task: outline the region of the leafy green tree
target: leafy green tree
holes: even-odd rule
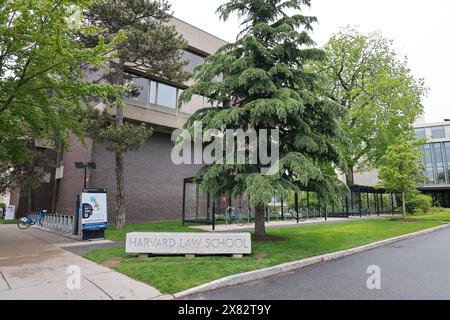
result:
[[[81,25],[83,17],[82,10],[88,6],[91,1],[81,0],[0,0],[0,190],[14,188],[16,183],[28,192],[37,187],[41,174],[31,170],[37,161],[37,155],[32,151],[35,140],[46,141],[54,144],[60,141],[64,143],[71,134],[75,134],[82,138],[83,134],[80,115],[85,107],[95,99],[104,100],[116,92],[116,87],[103,83],[93,83],[86,78],[86,66],[102,67],[107,60],[105,56],[116,42],[120,42],[120,37],[112,38],[108,45],[99,36],[98,29]],[[96,45],[88,48],[78,41],[80,35],[88,35],[98,40]]]
[[[201,187],[213,194],[229,194],[238,195],[247,194],[255,207],[257,236],[265,236],[264,206],[269,202],[274,194],[285,194],[289,190],[319,186],[324,194],[338,197],[337,190],[340,186],[332,165],[343,165],[336,146],[344,137],[338,122],[342,109],[338,104],[321,96],[317,74],[305,70],[306,62],[324,60],[324,52],[313,47],[314,43],[308,34],[317,18],[301,15],[302,8],[310,5],[310,0],[231,0],[218,9],[221,18],[227,20],[231,14],[236,13],[243,19],[243,29],[236,42],[224,46],[215,54],[207,58],[205,62],[195,73],[196,84],[184,92],[182,101],[189,101],[195,93],[209,98],[217,106],[198,110],[185,125],[192,131],[196,121],[202,121],[204,130],[248,129],[279,129],[279,141],[274,141],[269,137],[267,145],[279,143],[280,157],[275,174],[266,176],[260,174],[264,165],[260,158],[252,165],[247,152],[245,165],[216,163],[204,167],[197,176],[203,179]]]
[[[55,167],[55,163],[49,159],[47,157],[44,153],[40,152],[34,148],[34,143],[30,143],[28,147],[27,157],[25,157],[19,164],[17,161],[11,162],[6,161],[6,159],[0,162],[0,194],[4,194],[9,190],[14,188],[27,195],[28,202],[27,205],[28,212],[32,212],[32,192],[40,187],[41,187],[43,179],[48,172]]]
[[[326,95],[347,109],[346,115],[342,120],[342,125],[351,141],[350,147],[342,150],[349,168],[346,173],[348,186],[354,185],[353,175],[355,170],[364,170],[376,168],[377,164],[388,148],[402,132],[410,131],[415,121],[423,111],[421,100],[427,91],[423,80],[415,78],[408,67],[407,59],[401,59],[397,53],[392,49],[392,41],[385,38],[379,33],[362,34],[355,29],[347,28],[332,36],[324,48],[327,58],[314,65],[313,69],[322,74],[325,81]]]
[[[186,62],[181,59],[181,49],[186,48],[186,43],[173,27],[168,25],[170,5],[166,0],[151,1],[147,0],[98,0],[93,3],[86,12],[86,25],[104,29],[103,36],[107,42],[122,34],[126,35],[126,40],[113,46],[116,54],[110,61],[111,71],[98,81],[105,79],[112,84],[125,87],[124,94],[130,96],[137,95],[140,89],[132,85],[133,75],[126,72],[127,68],[138,68],[140,72],[150,76],[162,78],[177,82],[182,82],[190,77],[182,70]],[[94,120],[101,122],[103,126],[94,125],[87,129],[96,139],[109,142],[109,150],[115,153],[116,181],[117,187],[115,221],[117,229],[124,229],[126,222],[124,180],[124,155],[127,151],[136,150],[147,140],[151,133],[148,127],[141,125],[136,125],[124,122],[122,94],[112,97],[110,105],[115,115],[114,121],[108,113],[96,113],[101,119]],[[82,37],[83,41],[92,46],[97,44],[98,38]]]
[[[391,145],[387,149],[386,154],[380,159],[379,173],[380,185],[391,192],[402,193],[403,213],[405,220],[406,218],[406,193],[412,193],[416,190],[417,186],[423,179],[420,175],[421,171],[424,169],[421,161],[422,153],[421,148],[422,144],[416,140],[413,136],[403,134],[396,138],[396,143]]]

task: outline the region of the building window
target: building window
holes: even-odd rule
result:
[[[150,85],[149,102],[152,104],[156,104],[157,94],[157,83],[154,81],[150,81]]]
[[[176,109],[179,102],[179,98],[183,91],[182,89],[156,81],[138,77],[135,77],[131,79],[135,85],[136,89],[132,92],[127,93],[124,97],[132,100],[137,101],[145,105],[153,105],[160,106],[172,109]],[[203,108],[213,107],[215,105],[222,105],[215,102],[212,102],[208,99],[199,95],[194,95],[190,101],[183,104],[180,109],[183,113],[192,114],[196,111]]]
[[[184,61],[188,61],[188,63],[184,68],[184,70],[192,74],[196,67],[203,64],[205,59],[204,57],[189,51],[183,50],[182,53],[182,58]]]
[[[433,163],[431,147],[429,144],[425,144],[427,145],[424,145],[423,150],[424,154],[422,159],[425,167],[425,171],[424,171],[423,175],[426,179],[425,180],[425,184],[434,184],[435,182],[434,176]]]
[[[146,103],[148,98],[149,84],[149,83],[148,79],[142,78],[133,78],[133,82],[135,86],[135,89],[131,92],[127,94],[127,97],[134,100],[141,102]]]
[[[446,166],[447,176],[447,183],[450,184],[450,142],[446,142],[444,145],[445,152],[446,158],[446,162],[447,168]]]
[[[156,104],[162,106],[171,108],[175,109],[177,104],[177,88],[172,86],[167,85],[160,83],[158,83],[157,98]]]
[[[446,178],[444,160],[442,147],[441,143],[434,143],[433,146],[435,164],[436,180],[437,184],[445,184],[446,182]]]
[[[137,77],[132,80],[135,85],[136,89],[132,92],[127,94],[125,97],[146,104],[151,104],[170,108],[175,109],[177,105],[178,99],[178,91],[181,90],[176,87],[168,85],[155,81],[144,78]]]
[[[419,129],[415,129],[416,138],[419,139],[425,139],[426,137],[426,133],[425,128],[417,128]]]
[[[432,138],[434,139],[438,139],[445,138],[445,130],[443,126],[438,126],[440,127],[433,127],[431,128],[432,134]]]

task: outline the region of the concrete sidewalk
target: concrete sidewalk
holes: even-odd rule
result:
[[[348,218],[312,218],[302,222],[297,223],[297,221],[293,220],[273,220],[269,222],[266,222],[266,228],[269,229],[273,228],[290,227],[310,225],[325,224],[337,223],[360,220],[375,219],[382,219],[388,217],[394,217],[391,215],[381,215],[379,216],[365,216],[361,217],[357,216],[353,216]],[[211,225],[193,225],[189,227],[199,229],[210,232],[222,232],[245,231],[253,231],[255,228],[255,223],[248,223],[243,226],[235,224],[216,224],[214,231]]]
[[[99,265],[62,249],[64,247],[77,245],[77,241],[36,229],[21,231],[14,225],[0,225],[0,300],[30,299],[35,300],[146,300],[161,296],[159,291],[147,285],[129,278],[108,268]],[[67,285],[68,277],[68,266],[78,266],[81,271],[81,290],[70,290]]]

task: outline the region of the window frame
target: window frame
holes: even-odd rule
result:
[[[417,128],[413,129],[415,130],[415,135],[417,139],[425,139],[427,138],[426,129],[427,128]],[[423,137],[421,134],[419,137],[418,132],[420,132],[418,131],[423,132]]]
[[[430,128],[431,130],[431,138],[434,139],[444,139],[446,138],[445,127],[443,126],[435,126]],[[437,130],[438,129],[442,130],[442,136],[435,136],[434,132],[436,132],[433,130]]]
[[[159,108],[163,108],[169,110],[177,111],[177,107],[179,102],[179,92],[182,88],[169,83],[158,80],[151,77],[145,77],[137,73],[132,72],[127,70],[126,72],[132,76],[132,82],[135,79],[145,79],[149,85],[146,86],[147,90],[146,97],[146,101],[144,102],[136,97],[124,97],[132,101],[143,104],[147,107],[151,106],[155,106]],[[170,87],[175,89],[175,105],[174,107],[158,104],[159,97],[160,91],[159,93],[159,88],[160,84]],[[152,94],[152,83],[156,84],[155,85],[155,103],[151,102]]]

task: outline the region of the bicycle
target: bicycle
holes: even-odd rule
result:
[[[293,219],[291,220],[297,220],[297,217],[299,222],[305,222],[309,219],[307,211],[302,210],[304,209],[299,209],[299,210],[298,214],[294,209],[293,211],[292,209],[288,211],[287,216],[289,216]]]
[[[30,215],[29,215],[18,220],[17,225],[19,229],[24,230],[28,229],[29,228],[33,225],[40,224],[38,225],[43,226],[43,222],[47,213],[47,210],[41,210],[40,212],[35,219]]]
[[[245,226],[246,222],[241,212],[241,208],[238,208],[228,207],[225,212],[225,222],[227,225],[229,220],[230,224],[234,221],[237,225],[244,226]]]

